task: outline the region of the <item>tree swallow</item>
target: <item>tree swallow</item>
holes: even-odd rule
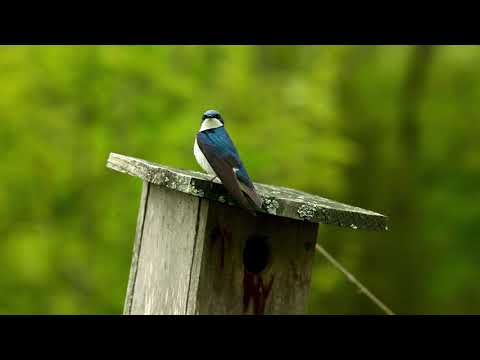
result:
[[[209,110],[203,114],[200,129],[195,138],[194,151],[194,155],[199,165],[209,174],[214,175],[214,179],[219,178],[229,193],[239,204],[243,208],[253,214],[262,208],[262,200],[256,192],[255,188],[243,164],[237,151],[224,126],[224,121],[220,113],[214,110]]]

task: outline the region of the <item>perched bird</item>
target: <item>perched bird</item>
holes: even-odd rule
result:
[[[200,129],[195,138],[194,151],[194,155],[197,161],[204,171],[215,176],[211,179],[219,178],[229,193],[239,204],[242,207],[253,214],[262,207],[262,200],[256,192],[255,188],[243,164],[237,151],[224,126],[224,121],[220,113],[214,110],[208,110],[203,114]]]

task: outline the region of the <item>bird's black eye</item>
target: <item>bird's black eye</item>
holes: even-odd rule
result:
[[[215,118],[222,122],[223,124],[223,119],[218,111],[214,110],[209,110],[205,112],[202,117],[202,121],[209,118]]]

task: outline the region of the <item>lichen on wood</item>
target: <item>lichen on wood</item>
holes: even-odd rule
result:
[[[379,230],[387,230],[387,217],[381,214],[353,206],[337,202],[323,197],[284,187],[255,183],[257,191],[263,200],[263,212],[271,215],[284,217],[316,223],[331,224],[354,229]],[[107,167],[117,171],[141,178],[145,181],[177,191],[219,202],[234,205],[235,201],[226,191],[219,180],[211,181],[211,176],[196,171],[179,169],[132,157],[111,153],[107,162]]]

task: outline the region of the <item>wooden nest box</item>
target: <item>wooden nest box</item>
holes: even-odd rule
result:
[[[387,218],[380,214],[288,188],[259,184],[255,184],[257,191],[264,201],[263,213],[253,216],[235,205],[219,181],[211,182],[205,173],[177,169],[122,155],[111,153],[107,165],[111,169],[141,178],[143,185],[130,273],[124,310],[124,314],[301,314],[305,311],[310,284],[318,224],[333,224],[355,229],[386,230]]]

